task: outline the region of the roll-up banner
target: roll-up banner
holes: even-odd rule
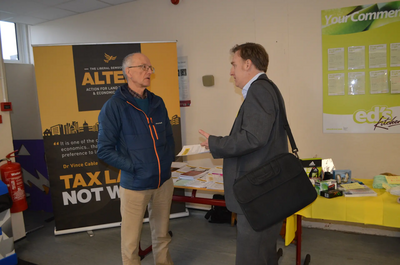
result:
[[[400,1],[382,3],[375,3],[321,11],[322,32],[323,74],[323,133],[400,133]]]
[[[177,154],[182,147],[181,140],[180,107],[176,42],[153,42],[151,43],[120,43],[38,46],[33,46],[38,97],[46,160],[50,182],[50,189],[55,220],[55,234],[60,234],[98,229],[113,226],[119,226],[121,221],[120,210],[119,189],[120,175],[118,170],[107,165],[97,158],[98,115],[102,106],[115,92],[118,87],[126,82],[122,72],[122,61],[125,56],[134,52],[141,52],[149,58],[156,71],[152,76],[149,90],[162,97],[168,110],[173,130]],[[184,204],[174,204],[171,210],[171,215],[187,212]]]

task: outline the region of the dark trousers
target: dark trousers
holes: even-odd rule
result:
[[[282,225],[282,221],[265,230],[260,232],[257,232],[252,229],[246,218],[243,214],[237,214],[237,237],[236,260],[236,265],[278,265],[278,259],[276,246]]]

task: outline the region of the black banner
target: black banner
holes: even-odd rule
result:
[[[126,82],[123,75],[122,68],[122,60],[128,54],[141,51],[140,44],[117,44],[111,45],[107,44],[91,45],[81,45],[73,46],[73,53],[75,73],[78,107],[79,111],[85,111],[100,110],[104,104],[115,92],[118,87]]]
[[[48,135],[44,137],[44,141],[47,157],[52,157],[47,162],[50,179],[50,185],[53,192],[51,193],[57,230],[71,229],[75,228],[98,225],[100,219],[102,223],[111,223],[120,222],[121,218],[120,216],[119,183],[118,170],[110,167],[102,163],[97,157],[97,131],[84,131],[78,133],[55,135]]]

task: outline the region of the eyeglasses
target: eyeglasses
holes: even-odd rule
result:
[[[139,67],[144,71],[148,71],[149,69],[153,72],[151,73],[155,73],[155,68],[153,66],[149,66],[144,64],[142,65],[134,66],[130,66],[127,68],[132,68]]]

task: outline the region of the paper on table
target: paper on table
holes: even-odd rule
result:
[[[355,182],[356,183],[342,184],[341,185],[345,190],[354,189],[363,189],[364,187],[364,186],[360,184]]]
[[[201,179],[196,179],[194,180],[193,180],[185,184],[185,186],[197,188],[207,188],[207,182],[205,180]]]
[[[186,172],[182,174],[181,174],[179,178],[182,179],[188,179],[192,180],[197,179],[205,175],[206,173],[207,175],[207,171],[203,171],[194,170]]]
[[[377,193],[366,185],[361,185],[361,184],[359,185],[363,187],[362,188],[350,189],[345,189],[345,191],[343,191],[343,195],[346,197],[352,197],[371,196],[377,196]],[[347,184],[345,185],[349,185],[351,184]],[[354,184],[353,182],[352,184]]]
[[[178,169],[183,167],[187,165],[189,163],[181,162],[174,162],[176,161],[172,162],[171,167],[172,168],[178,168]]]
[[[176,172],[184,173],[187,172],[194,170],[198,167],[190,165],[186,165],[183,167],[179,168]]]
[[[208,186],[207,184],[207,189],[214,190],[224,190],[224,188],[223,183],[217,182],[206,182],[210,184]]]
[[[400,176],[385,176],[388,183],[391,184],[400,184]]]
[[[178,178],[179,180],[179,178],[182,173],[177,171],[173,171],[172,173],[171,171],[171,177],[176,178]]]
[[[209,152],[209,150],[199,144],[195,145],[184,145],[182,149],[178,155],[176,156],[182,156],[198,154],[205,153]]]
[[[223,176],[219,175],[213,174],[208,173],[206,176],[206,180],[208,181],[217,182],[223,183]]]
[[[174,183],[175,186],[187,186],[185,185],[191,181],[192,180],[188,180],[180,179],[175,182]]]
[[[222,177],[223,171],[223,170],[222,166],[219,166],[209,169],[208,173],[209,172],[211,174],[220,174]]]
[[[179,179],[179,177],[177,177],[171,176],[171,180],[172,178],[174,185]]]

